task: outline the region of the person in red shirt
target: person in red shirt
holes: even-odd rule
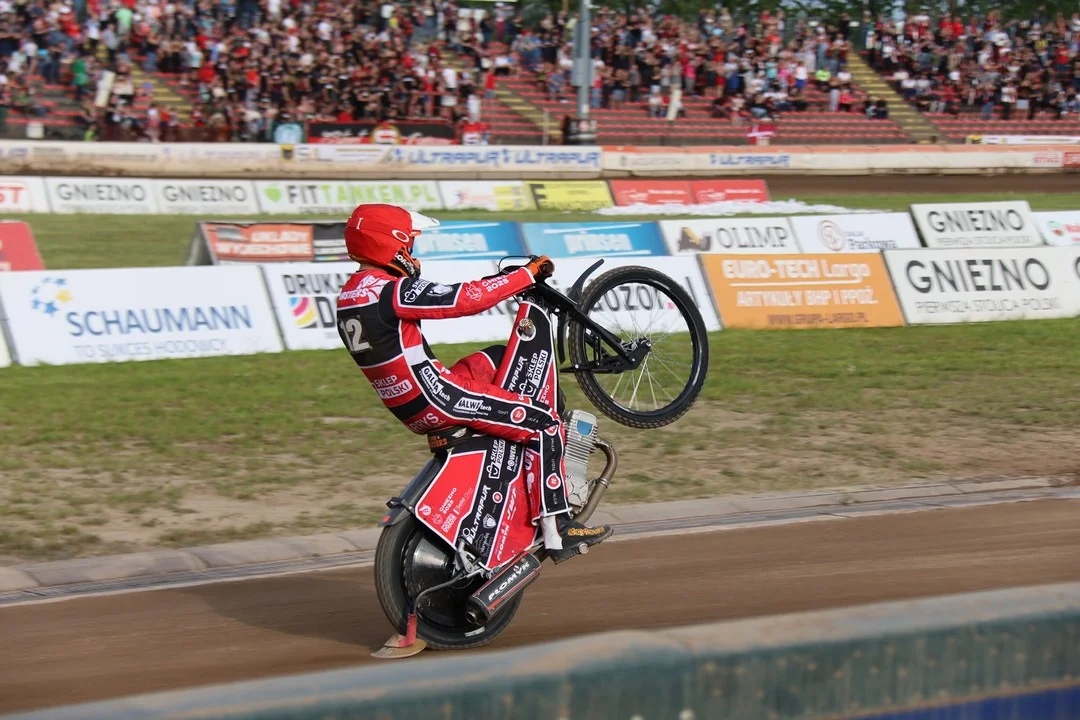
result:
[[[582,545],[592,546],[613,534],[609,526],[587,527],[570,519],[563,458],[565,430],[557,410],[493,384],[505,352],[505,347],[497,345],[466,357],[448,369],[434,356],[423,335],[420,321],[471,316],[488,310],[552,274],[555,266],[548,257],[534,258],[525,268],[448,286],[420,278],[420,263],[411,256],[415,237],[438,222],[399,207],[382,204],[362,204],[353,211],[344,231],[348,256],[361,265],[344,285],[337,299],[338,330],[342,341],[389,411],[414,433],[425,434],[453,427],[463,427],[526,445],[526,466],[540,467],[538,475],[530,471],[526,485],[535,524],[539,522],[548,554],[558,563],[576,556]]]

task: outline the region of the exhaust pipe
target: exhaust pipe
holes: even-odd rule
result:
[[[479,626],[486,625],[498,608],[520,593],[538,577],[542,565],[534,554],[525,553],[494,576],[467,600],[466,615],[471,622]]]
[[[575,518],[579,523],[586,524],[589,519],[599,505],[604,494],[610,485],[610,481],[618,469],[618,457],[613,445],[599,436],[596,441],[596,445],[604,454],[606,458],[606,465],[598,478],[593,482],[594,486],[585,505]]]

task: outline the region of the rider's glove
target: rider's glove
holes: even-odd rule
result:
[[[552,260],[546,256],[533,257],[532,261],[525,267],[533,274],[535,280],[542,280],[551,276],[554,271],[554,264]]]

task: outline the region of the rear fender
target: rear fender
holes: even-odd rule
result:
[[[421,469],[408,484],[399,496],[394,497],[387,501],[388,512],[378,524],[379,527],[387,527],[397,524],[414,511],[416,504],[430,486],[442,465],[442,460],[430,459]]]

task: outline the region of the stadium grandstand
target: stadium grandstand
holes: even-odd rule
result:
[[[413,3],[264,0],[149,2],[145,0],[0,0],[0,132],[3,136],[114,140],[270,142],[281,125],[311,128],[409,126],[444,142],[558,143],[576,108],[576,88],[571,87],[573,14],[552,12],[527,25],[518,6],[491,2],[478,9],[431,1]],[[590,33],[595,82],[588,93],[601,144],[725,145],[758,142],[813,144],[960,141],[977,134],[1080,135],[1080,16],[1003,21],[992,11],[985,18],[917,15],[892,20],[840,17],[831,22],[787,18],[782,10],[737,19],[725,9],[705,10],[690,18],[597,8]]]

